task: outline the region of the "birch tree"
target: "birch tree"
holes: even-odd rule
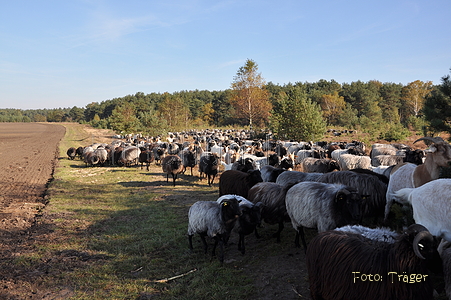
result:
[[[265,87],[265,80],[262,78],[261,73],[258,73],[258,65],[252,60],[248,59],[244,66],[240,67],[231,85],[232,93],[230,101],[232,106],[235,108],[236,117],[245,119],[252,130],[252,125],[263,126],[268,120],[272,106],[269,100],[269,94]]]

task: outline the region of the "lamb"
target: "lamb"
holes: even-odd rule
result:
[[[351,171],[338,171],[336,172],[326,173],[319,177],[316,181],[326,183],[330,183],[343,184],[351,187],[357,190],[362,196],[362,217],[369,217],[382,218],[385,205],[385,196],[387,188],[387,184],[380,180],[377,174],[367,174]]]
[[[262,203],[262,207],[261,216],[265,223],[273,225],[274,224],[278,224],[278,231],[272,236],[276,237],[278,244],[281,240],[279,235],[284,228],[284,222],[290,222],[285,202],[285,195],[291,186],[282,186],[276,183],[270,182],[262,182],[256,184],[249,190],[248,197],[249,201],[256,203]],[[257,230],[256,235],[258,236]]]
[[[450,242],[451,242],[451,224],[450,220],[451,214],[451,179],[443,178],[431,181],[417,188],[406,188],[398,190],[394,196],[400,203],[407,203],[411,205],[413,210],[413,217],[416,223],[427,227],[434,236],[441,237]]]
[[[412,163],[406,163],[400,166],[393,168],[391,173],[386,195],[386,204],[385,209],[384,218],[386,221],[392,204],[395,199],[394,196],[395,192],[403,188],[413,188],[418,187],[428,182],[439,178],[440,171],[440,167],[447,167],[451,161],[451,145],[438,138],[424,137],[415,141],[414,143],[422,140],[432,142],[425,160],[423,164],[419,165],[416,165]]]
[[[281,174],[277,177],[276,182],[277,183],[283,186],[289,185],[293,185],[300,182],[307,181],[316,181],[319,177],[323,175],[323,173],[310,173],[295,171],[286,171]]]
[[[222,173],[219,180],[219,196],[228,194],[232,194],[239,195],[247,199],[249,190],[256,184],[263,181],[261,177],[261,172],[258,170],[251,170],[247,172],[243,172],[235,170],[230,170]]]
[[[217,176],[219,163],[219,158],[216,153],[204,153],[204,155],[200,157],[199,168],[200,178],[202,181],[202,177],[204,173],[207,177],[207,181],[209,186],[213,184],[216,174]]]
[[[163,158],[162,162],[162,166],[163,172],[165,172],[167,176],[167,183],[168,181],[169,175],[170,173],[173,179],[173,186],[175,186],[175,182],[177,178],[177,175],[181,173],[183,171],[183,167],[182,162],[179,156],[177,155],[168,155]]]
[[[319,159],[311,157],[306,157],[301,163],[303,172],[312,173],[326,173],[331,172],[335,170],[340,170],[340,167],[337,161],[329,159]]]
[[[311,299],[337,300],[378,299],[408,299],[416,300],[433,299],[433,287],[430,275],[436,268],[437,248],[437,241],[426,228],[417,224],[413,224],[405,232],[397,237],[393,243],[371,239],[359,234],[337,230],[332,230],[321,233],[312,239],[306,254],[306,263],[309,276]]]
[[[221,264],[224,262],[224,244],[235,224],[241,214],[241,210],[239,205],[239,201],[235,198],[228,198],[219,202],[215,201],[196,201],[190,208],[188,214],[188,232],[189,247],[191,251],[193,250],[192,239],[193,235],[197,233],[200,235],[204,248],[204,252],[207,253],[207,249],[208,247],[205,238],[207,236],[214,238],[215,242],[213,247],[212,256],[215,256],[215,251],[218,243],[220,247],[220,253],[219,260]]]
[[[244,256],[245,252],[245,246],[244,239],[245,235],[248,235],[255,231],[257,226],[261,225],[261,210],[262,204],[261,202],[253,203],[243,197],[236,195],[224,195],[217,199],[217,202],[220,203],[225,199],[235,198],[239,202],[239,206],[241,211],[241,215],[239,216],[238,221],[235,226],[234,231],[237,231],[239,235],[238,249]]]
[[[67,151],[66,153],[68,157],[70,160],[74,160],[74,158],[75,158],[77,154],[76,152],[76,148],[74,147],[70,147]]]
[[[354,188],[348,187],[342,184],[334,184],[315,182],[299,182],[287,191],[285,199],[287,212],[291,220],[294,229],[296,230],[295,245],[300,248],[299,239],[300,234],[304,248],[307,249],[303,227],[312,228],[317,228],[319,232],[333,229],[337,227],[354,223],[360,220],[361,216],[361,210],[362,198]]]

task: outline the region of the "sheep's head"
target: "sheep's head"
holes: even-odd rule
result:
[[[419,224],[413,224],[406,230],[405,235],[409,243],[411,243],[415,255],[421,259],[434,259],[438,255],[437,248],[438,244],[436,239],[427,229],[427,228]]]
[[[361,196],[354,188],[346,187],[337,192],[335,198],[335,202],[341,214],[342,219],[347,224],[337,224],[337,226],[341,226],[359,221],[360,221],[362,214],[362,210],[363,202],[367,196]]]
[[[419,139],[414,142],[415,143],[422,140],[426,142],[427,141],[432,142],[429,148],[426,152],[430,154],[426,156],[426,161],[432,160],[435,165],[442,167],[449,167],[451,162],[451,146],[440,137],[424,137]]]

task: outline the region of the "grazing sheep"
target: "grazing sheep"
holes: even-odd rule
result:
[[[188,237],[190,250],[193,250],[192,238],[195,233],[199,234],[204,246],[204,252],[207,253],[207,249],[208,247],[205,238],[207,235],[215,240],[212,256],[214,256],[217,245],[220,244],[220,253],[219,260],[222,264],[224,260],[224,244],[241,213],[239,202],[236,198],[226,198],[219,203],[216,201],[199,201],[194,203],[190,208],[188,214]]]
[[[334,184],[315,182],[301,182],[296,184],[287,191],[285,199],[287,212],[291,220],[293,227],[296,231],[295,245],[300,248],[299,239],[300,234],[304,248],[307,249],[303,228],[316,228],[321,232],[357,222],[361,217],[361,210],[362,198],[354,188],[339,184]]]
[[[209,186],[213,184],[216,174],[217,176],[219,163],[219,158],[216,153],[204,153],[204,154],[200,159],[199,166],[200,180],[202,180],[202,177],[204,173],[207,177],[207,181]]]
[[[439,178],[440,172],[440,167],[448,167],[451,160],[451,146],[439,138],[424,137],[415,141],[414,143],[422,140],[432,142],[425,160],[423,164],[417,165],[410,163],[406,163],[400,166],[393,168],[390,176],[390,180],[387,188],[385,212],[384,216],[386,221],[390,211],[391,205],[395,199],[394,196],[395,192],[403,188],[413,188],[418,187],[428,182]]]
[[[436,179],[416,188],[405,188],[397,191],[394,195],[398,202],[411,204],[413,211],[413,217],[416,223],[427,227],[434,236],[441,237],[450,242],[451,242],[451,179],[444,178],[442,179]]]
[[[277,168],[273,166],[269,165],[265,165],[260,169],[263,182],[275,182],[276,180],[279,175],[286,171],[286,169],[282,168]]]
[[[162,168],[164,173],[166,173],[167,177],[167,183],[168,181],[169,175],[170,173],[173,179],[173,186],[175,186],[175,182],[177,178],[177,175],[181,173],[183,171],[183,167],[182,162],[179,156],[177,155],[168,155],[163,158],[162,163]]]
[[[98,164],[99,160],[98,156],[93,152],[95,151],[89,151],[91,152],[86,152],[84,155],[84,161],[87,167],[89,164],[91,167],[97,164]]]
[[[69,159],[72,160],[76,157],[77,154],[76,149],[75,147],[70,147],[67,151],[66,153]]]
[[[84,147],[81,147],[81,146],[77,148],[76,150],[76,154],[81,160],[82,158]]]
[[[281,174],[277,177],[276,182],[277,183],[283,186],[289,185],[293,185],[300,182],[307,181],[316,181],[319,177],[323,175],[323,173],[310,173],[295,171],[286,171]]]
[[[329,159],[319,159],[311,157],[306,157],[301,163],[303,172],[312,173],[326,173],[331,172],[335,170],[340,170],[340,167],[337,161]]]
[[[219,180],[219,196],[230,194],[239,195],[247,199],[248,195],[248,191],[256,184],[263,181],[261,177],[261,172],[258,170],[250,170],[247,172],[243,172],[235,170],[230,170],[222,173]]]
[[[262,182],[256,184],[249,190],[248,197],[249,201],[256,203],[262,203],[261,217],[264,222],[271,225],[278,224],[278,231],[273,236],[277,238],[277,242],[280,242],[280,234],[284,227],[284,222],[290,222],[285,202],[285,195],[291,186],[282,186],[276,183],[270,182]]]
[[[344,184],[357,190],[362,196],[362,217],[371,217],[378,218],[383,216],[385,204],[385,196],[387,188],[387,184],[380,180],[377,174],[355,172],[353,171],[339,171],[335,172],[327,173],[319,177],[316,181],[326,183]]]
[[[336,230],[332,230],[321,233],[312,239],[306,254],[306,263],[309,276],[310,292],[313,300],[336,300],[385,299],[390,300],[401,299],[418,300],[433,299],[433,287],[430,275],[437,265],[437,241],[422,225],[414,224],[409,227],[406,232],[398,236],[393,243],[368,238],[360,234]]]
[[[94,152],[98,158],[99,160],[98,164],[102,165],[103,166],[106,164],[104,163],[108,161],[108,152],[105,148],[104,146],[98,146],[97,149],[94,150]]]
[[[235,226],[234,231],[238,232],[239,236],[238,249],[243,254],[245,254],[245,248],[244,237],[250,234],[255,231],[257,226],[261,224],[261,208],[262,204],[259,202],[253,203],[241,196],[237,195],[224,195],[217,199],[217,202],[220,203],[225,199],[235,198],[239,202],[239,206],[241,211],[241,215],[239,216],[238,221]]]

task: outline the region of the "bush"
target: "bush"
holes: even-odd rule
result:
[[[390,124],[387,130],[383,133],[381,133],[381,138],[386,140],[390,142],[393,141],[405,140],[409,135],[410,137],[410,131],[398,123],[399,124]]]

